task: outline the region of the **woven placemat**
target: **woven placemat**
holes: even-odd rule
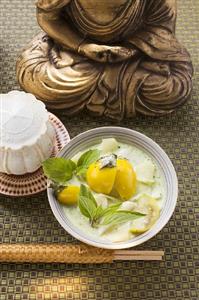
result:
[[[172,218],[165,228],[154,238],[143,245],[138,249],[164,249],[166,253],[164,262],[120,262],[110,265],[106,264],[100,265],[30,264],[0,264],[0,300],[25,299],[92,299],[115,299],[119,300],[128,299],[199,300],[199,192],[198,188],[199,166],[199,113],[199,49],[198,45],[199,35],[199,0],[178,0],[179,9],[177,29],[178,37],[187,47],[191,53],[195,69],[194,88],[192,98],[183,108],[170,116],[155,119],[151,118],[140,117],[130,121],[125,121],[120,125],[143,132],[161,145],[169,155],[175,166],[179,180],[179,197],[177,207]],[[53,216],[47,200],[46,192],[31,198],[22,198],[14,199],[0,196],[0,243],[38,243],[49,242],[64,243],[68,242],[75,243],[76,241],[63,230]],[[40,30],[37,25],[35,15],[34,1],[26,0],[0,0],[0,92],[7,92],[12,89],[19,88],[15,78],[15,61],[20,49]],[[112,122],[102,119],[98,120],[84,115],[73,118],[60,117],[72,137],[85,130],[99,126],[112,125]]]

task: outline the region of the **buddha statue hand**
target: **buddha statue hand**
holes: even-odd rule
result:
[[[87,57],[88,58],[98,62],[107,63],[115,63],[127,60],[130,58],[134,56],[138,53],[138,50],[124,47],[122,46],[113,46],[99,45],[91,43],[84,43],[79,46],[78,53]]]
[[[57,44],[53,44],[53,45],[49,50],[49,57],[51,62],[54,66],[57,69],[61,69],[67,67],[72,67],[72,66],[83,62],[87,60],[87,57],[83,58],[78,55],[73,54],[72,56],[66,51],[63,50],[62,47],[58,46]]]
[[[49,52],[50,61],[52,62],[57,69],[63,68],[68,66],[72,65],[73,61],[72,58],[68,57],[66,57],[66,59],[63,58],[63,51],[62,54],[58,46],[56,44],[54,45],[53,46]],[[67,56],[67,54],[65,55]]]

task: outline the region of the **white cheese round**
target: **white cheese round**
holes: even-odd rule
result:
[[[53,149],[55,134],[54,128],[49,121],[49,116],[44,104],[32,95],[24,92],[17,91],[13,91],[6,94],[1,94],[0,97],[0,172],[10,174],[21,175],[27,173],[36,171],[41,165],[44,160],[50,157]]]

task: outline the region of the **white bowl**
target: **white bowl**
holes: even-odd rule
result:
[[[146,232],[135,237],[127,241],[118,243],[106,242],[96,239],[87,235],[87,233],[82,231],[73,225],[64,214],[63,207],[56,199],[53,194],[53,190],[48,187],[48,197],[51,208],[56,218],[63,228],[70,234],[77,239],[87,244],[97,247],[109,249],[122,249],[136,246],[145,242],[153,237],[167,224],[173,213],[176,205],[178,193],[178,182],[175,170],[172,163],[167,155],[161,147],[151,139],[140,133],[130,129],[119,127],[102,127],[87,131],[73,138],[62,150],[59,155],[61,157],[71,158],[80,151],[84,151],[89,147],[101,142],[102,138],[106,138],[113,137],[120,141],[140,148],[144,151],[156,161],[165,180],[165,187],[166,195],[164,204],[159,218],[152,228]]]

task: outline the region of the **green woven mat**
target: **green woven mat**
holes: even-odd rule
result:
[[[0,264],[0,300],[23,299],[108,299],[121,300],[126,299],[199,300],[199,191],[198,187],[199,167],[199,147],[198,143],[199,105],[197,101],[199,96],[199,0],[178,0],[179,10],[177,32],[179,38],[187,47],[191,53],[195,69],[194,88],[192,98],[184,107],[177,112],[169,116],[156,119],[141,117],[131,121],[124,121],[121,125],[143,132],[160,144],[170,157],[176,168],[179,180],[179,197],[177,206],[174,214],[167,226],[155,237],[139,248],[152,249],[164,249],[166,253],[165,260],[161,262],[119,262],[112,265],[85,266],[53,264]],[[63,243],[74,240],[61,227],[53,216],[47,200],[46,192],[35,197],[14,199],[0,196],[0,243],[54,242]],[[24,0],[0,0],[0,81],[1,85],[0,92],[7,92],[18,87],[15,77],[15,61],[20,49],[40,30],[36,23],[34,1]],[[105,120],[97,120],[84,115],[72,119],[61,117],[72,137],[85,130],[99,126],[112,125],[112,122]]]

